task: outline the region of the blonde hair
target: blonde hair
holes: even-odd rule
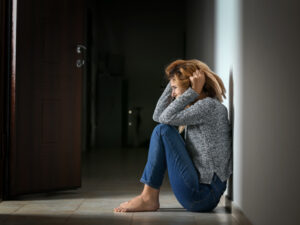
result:
[[[172,79],[174,78],[182,88],[186,89],[191,85],[189,77],[194,75],[193,74],[196,70],[200,70],[205,76],[205,83],[202,90],[206,95],[212,98],[215,98],[221,102],[223,102],[223,98],[226,98],[226,90],[222,81],[220,77],[211,70],[208,65],[201,61],[196,59],[186,60],[178,59],[169,64],[165,69],[165,74],[168,80]],[[179,134],[184,130],[185,126],[179,126]],[[187,108],[194,104],[199,99],[190,104],[185,107]]]

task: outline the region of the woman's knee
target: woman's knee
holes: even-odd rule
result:
[[[174,130],[174,127],[170,125],[166,124],[159,124],[155,126],[154,131],[158,132],[159,134],[163,134],[167,131]]]

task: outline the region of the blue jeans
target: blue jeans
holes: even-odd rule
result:
[[[211,184],[199,183],[199,178],[195,167],[186,149],[184,140],[181,136],[176,128],[170,125],[162,124],[158,124],[154,129],[151,136],[147,162],[142,176],[140,182],[148,185],[158,190],[162,184],[165,172],[167,168],[170,183],[173,191],[177,199],[182,206],[189,211],[202,212],[208,212],[214,209],[218,204],[222,195],[226,188],[227,181],[222,182],[215,173]]]

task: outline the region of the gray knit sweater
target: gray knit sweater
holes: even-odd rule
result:
[[[158,101],[153,116],[153,120],[159,123],[172,125],[175,126],[186,125],[184,138],[186,144],[186,148],[199,174],[199,182],[202,183],[211,184],[214,172],[217,174],[222,181],[227,180],[232,173],[232,143],[231,126],[228,120],[228,115],[227,108],[215,98],[207,97],[194,103],[193,105],[186,109],[184,109],[187,105],[195,101],[199,94],[190,87],[181,95],[172,101],[171,92],[172,92],[170,81]]]

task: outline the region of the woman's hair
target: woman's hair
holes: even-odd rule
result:
[[[193,74],[196,70],[200,70],[205,76],[205,83],[202,90],[206,95],[212,98],[217,98],[221,102],[223,102],[223,97],[226,98],[226,90],[222,81],[220,77],[211,70],[208,65],[201,61],[196,59],[186,60],[178,59],[169,64],[165,69],[165,74],[168,80],[174,79],[177,81],[178,85],[185,89],[186,89],[191,85],[189,77],[194,75]],[[179,126],[179,132],[181,133],[185,126]],[[186,108],[190,107],[189,104]]]

